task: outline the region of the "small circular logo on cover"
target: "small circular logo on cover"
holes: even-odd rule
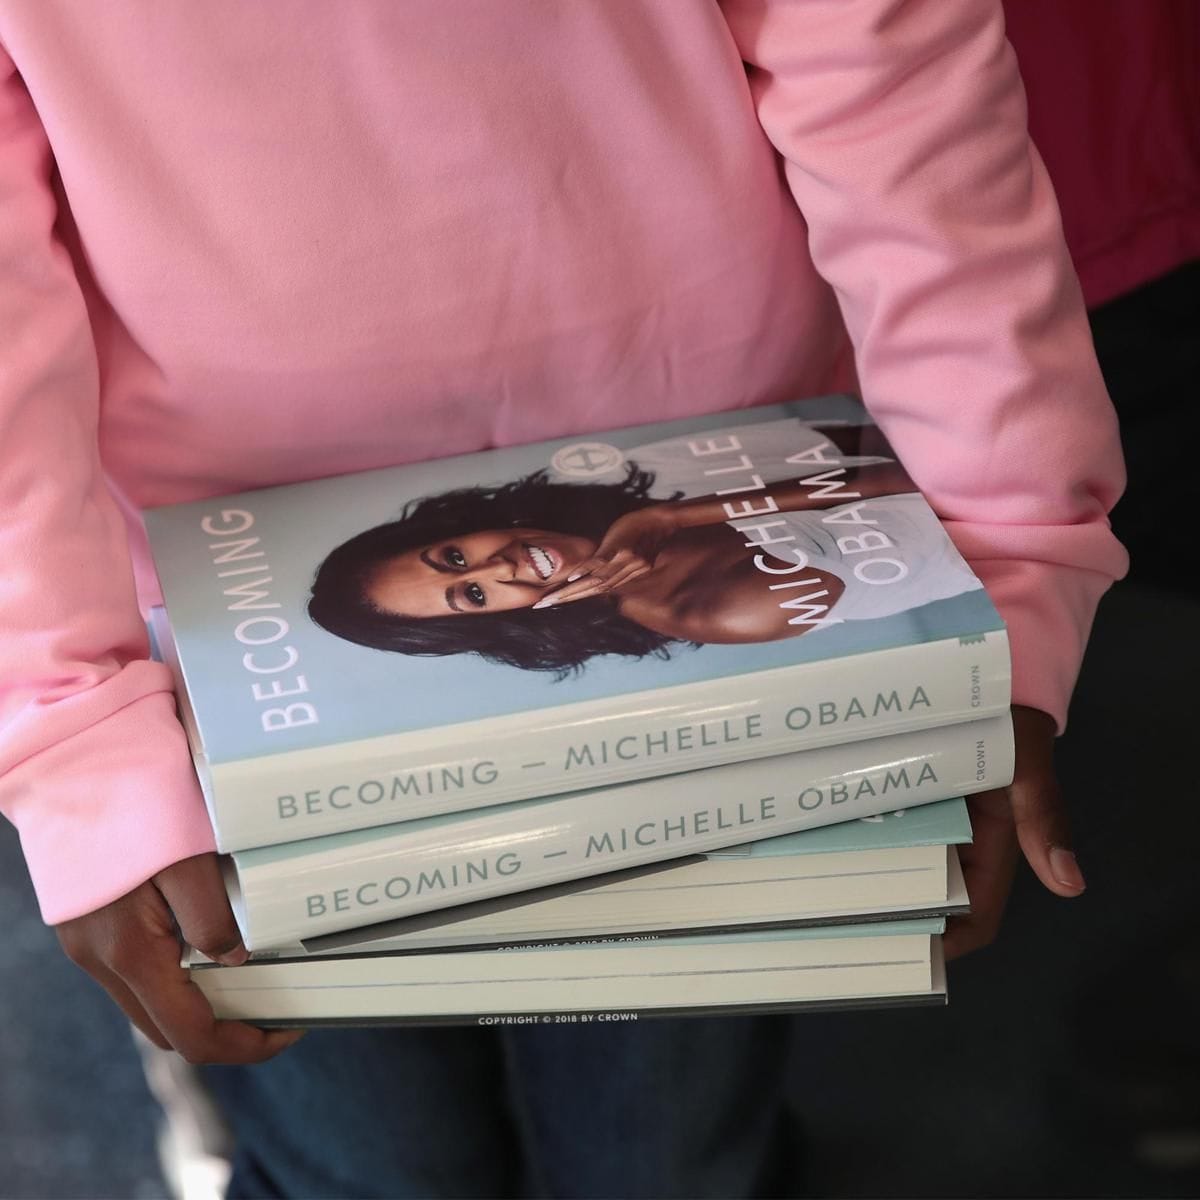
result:
[[[579,442],[561,448],[552,456],[551,467],[560,475],[577,478],[589,478],[613,472],[625,462],[624,454],[616,447],[603,442]]]

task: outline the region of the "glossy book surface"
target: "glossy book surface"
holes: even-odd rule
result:
[[[223,849],[297,838],[989,715],[1008,707],[1008,657],[1003,625],[983,590],[858,403],[847,397],[827,397],[291,485],[150,511],[146,520],[168,610],[154,628],[187,696],[185,716]],[[613,555],[599,577],[593,567],[599,550]]]

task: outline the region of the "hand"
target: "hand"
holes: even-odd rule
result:
[[[1071,850],[1066,809],[1053,767],[1054,720],[1039,710],[1017,706],[1012,711],[1016,752],[1014,779],[1009,787],[982,793],[968,799],[974,836],[972,845],[959,848],[972,910],[969,916],[951,919],[943,942],[947,959],[953,958],[990,943],[998,932],[1020,850],[1041,882],[1057,896],[1072,897],[1082,894],[1085,884]]]
[[[611,525],[593,555],[578,566],[566,583],[535,604],[534,608],[547,607],[609,593],[649,573],[663,544],[678,530],[670,504],[656,504],[623,515]]]
[[[270,1058],[299,1039],[303,1031],[264,1031],[243,1023],[216,1019],[206,998],[180,965],[181,947],[171,913],[188,943],[222,963],[235,966],[247,957],[225,893],[216,856],[210,853],[183,860],[101,909],[56,926],[56,933],[69,958],[99,982],[137,1028],[161,1049],[175,1049],[191,1063],[249,1064]]]

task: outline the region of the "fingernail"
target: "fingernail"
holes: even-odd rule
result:
[[[568,576],[566,582],[568,583],[576,581],[583,576],[584,572],[580,571],[576,571]]]
[[[247,961],[249,957],[249,953],[244,945],[239,945],[233,949],[215,957],[216,961],[226,966],[237,966],[241,965]]]
[[[540,609],[552,606],[555,602],[551,599],[547,598],[547,599],[540,600],[531,607],[534,609]]]
[[[1049,856],[1051,868],[1054,878],[1060,883],[1077,891],[1083,891],[1086,885],[1074,854],[1069,850],[1059,847],[1051,847]]]

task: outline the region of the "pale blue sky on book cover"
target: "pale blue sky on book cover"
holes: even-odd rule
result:
[[[981,588],[891,616],[844,622],[799,637],[757,644],[678,646],[668,658],[593,657],[579,674],[557,682],[551,674],[491,663],[469,653],[433,658],[400,655],[351,644],[315,626],[304,610],[313,577],[323,558],[338,544],[372,526],[394,519],[409,500],[470,484],[499,483],[546,467],[556,449],[586,440],[602,441],[624,450],[658,440],[786,416],[861,424],[862,408],[848,397],[828,397],[821,400],[723,413],[641,427],[245,493],[236,499],[210,500],[151,511],[146,520],[169,612],[209,760],[217,762],[426,728],[739,674],[748,671],[1003,629],[1002,621]],[[290,629],[275,645],[296,648],[295,667],[277,676],[287,684],[302,672],[311,692],[273,702],[311,701],[320,712],[320,723],[264,734],[251,684],[276,677],[249,673],[241,661],[248,648],[233,636],[237,623],[255,615],[283,617]],[[254,527],[241,536],[257,536],[264,557],[215,566],[210,545],[236,537],[213,537],[200,527],[201,518],[233,507],[253,511]],[[230,611],[224,588],[260,578],[254,573],[220,579],[219,570],[257,564],[271,580],[262,586],[282,608]]]

